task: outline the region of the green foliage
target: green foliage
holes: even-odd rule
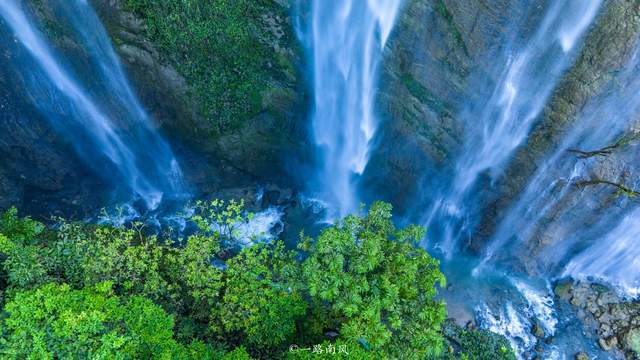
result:
[[[19,218],[14,208],[0,215],[0,259],[4,273],[1,294],[7,303],[0,318],[0,348],[8,358],[105,358],[250,359],[250,355],[260,358],[312,359],[326,357],[362,359],[420,359],[441,355],[444,343],[441,324],[446,315],[444,304],[435,299],[438,284],[445,284],[437,262],[414,244],[424,236],[424,229],[414,226],[396,230],[392,222],[390,204],[375,203],[364,217],[350,216],[323,231],[317,239],[303,238],[299,252],[287,250],[281,242],[254,245],[232,252],[237,225],[250,219],[241,202],[214,201],[197,203],[195,213],[190,220],[197,230],[185,238],[175,239],[146,234],[141,224],[118,227],[72,223],[61,220],[49,227],[28,218]],[[456,354],[471,359],[485,359],[487,354],[508,349],[508,343],[496,334],[444,329],[448,341],[455,339]],[[325,336],[326,331],[335,332],[335,339],[330,343]],[[288,351],[291,344],[298,344],[298,351]]]
[[[486,330],[478,329],[468,329],[458,326],[451,321],[447,321],[443,327],[443,332],[449,345],[449,351],[443,359],[493,360],[515,360],[516,356],[506,338]]]
[[[440,325],[446,315],[444,303],[434,300],[437,283],[443,285],[445,280],[438,268],[438,261],[429,256],[423,249],[416,247],[414,243],[423,237],[424,229],[414,226],[397,231],[391,220],[391,207],[388,203],[374,203],[365,217],[349,216],[335,226],[325,230],[315,242],[307,238],[301,246],[309,255],[303,264],[303,275],[310,294],[316,301],[315,305],[323,308],[323,321],[327,327],[339,328],[341,337],[346,340],[360,343],[373,350],[384,349],[391,357],[408,358],[419,358],[440,353],[443,347]]]
[[[184,351],[181,346],[172,339],[173,318],[149,300],[136,296],[124,300],[114,296],[111,290],[111,284],[107,282],[94,287],[81,290],[73,290],[67,285],[48,284],[34,290],[19,291],[5,307],[8,316],[3,321],[2,353],[9,358],[68,359],[75,358],[166,359],[177,357]]]
[[[17,209],[12,208],[0,216],[0,254],[2,254],[2,265],[5,272],[3,275],[5,282],[12,283],[20,287],[27,287],[50,280],[46,270],[46,265],[48,261],[46,254],[42,254],[39,250],[37,242],[44,229],[43,225],[27,217],[20,219],[17,215]]]
[[[190,218],[198,227],[203,234],[210,234],[214,233],[216,236],[228,241],[232,241],[238,237],[237,226],[253,219],[253,214],[244,212],[244,199],[238,202],[234,200],[227,201],[215,199],[211,201],[197,201],[196,204],[197,213]]]
[[[259,244],[245,249],[228,262],[228,268],[225,272],[225,292],[220,308],[220,317],[221,325],[225,331],[242,331],[246,340],[250,344],[269,347],[281,345],[291,341],[296,331],[296,321],[305,315],[307,304],[302,297],[298,282],[299,278],[299,267],[292,253],[285,250],[281,241],[271,245]]]
[[[271,43],[287,33],[274,37],[264,16],[286,17],[286,9],[275,0],[125,0],[125,6],[140,16],[145,22],[148,35],[163,54],[167,55],[177,70],[190,84],[202,112],[219,132],[238,126],[241,122],[258,114],[262,109],[262,96],[271,86],[274,79],[283,78],[291,66],[289,61],[281,54],[275,52]]]

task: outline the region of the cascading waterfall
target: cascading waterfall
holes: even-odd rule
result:
[[[56,4],[63,23],[70,21],[74,30],[72,35],[80,39],[98,76],[94,89],[83,85],[67,60],[59,56],[27,14],[24,4],[16,0],[0,1],[0,15],[17,40],[27,52],[15,65],[25,71],[24,82],[33,103],[55,128],[72,143],[80,157],[99,173],[115,177],[115,185],[124,185],[137,197],[141,198],[149,209],[156,208],[165,194],[184,194],[181,171],[169,146],[152,126],[149,118],[130,87],[104,28],[88,3],[82,0],[63,1]]]
[[[374,102],[379,68],[384,48],[392,29],[402,0],[366,0],[325,1],[315,0],[312,5],[312,19],[309,30],[314,82],[314,106],[312,118],[312,130],[319,154],[318,158],[319,166],[315,191],[321,199],[332,206],[332,216],[340,217],[357,210],[358,204],[357,190],[355,185],[356,177],[362,174],[367,164],[371,145],[378,123],[374,113]]]
[[[439,247],[449,258],[453,254],[462,235],[474,232],[472,214],[476,212],[473,188],[482,174],[487,173],[496,176],[513,153],[523,142],[563,73],[570,65],[579,46],[581,38],[597,14],[601,0],[573,2],[551,2],[543,19],[535,32],[524,47],[519,48],[515,43],[505,47],[506,51],[498,62],[497,69],[503,69],[489,98],[479,104],[471,104],[460,116],[467,128],[463,149],[456,164],[450,185],[435,200],[425,219],[425,223],[439,228],[440,236]]]
[[[640,239],[640,209],[636,209],[624,217],[612,231],[575,257],[567,265],[561,275],[580,279],[591,277],[617,286],[627,294],[636,297],[640,294],[640,248],[637,244],[637,240]]]
[[[578,182],[591,180],[593,176],[609,175],[598,157],[578,158],[570,149],[600,149],[617,142],[625,134],[639,133],[640,107],[640,46],[636,45],[636,49],[625,67],[602,91],[603,96],[594,97],[565,136],[563,141],[539,168],[514,206],[507,212],[485,254],[485,263],[503,253],[516,253],[536,236],[543,236],[563,240],[548,245],[538,262],[554,276],[558,270],[562,275],[577,278],[592,276],[620,286],[629,293],[636,294],[640,291],[639,263],[636,259],[638,252],[634,242],[640,232],[640,213],[634,203],[623,196],[616,199],[617,204],[604,209],[598,205],[598,196],[590,191],[576,195],[575,190]],[[638,145],[630,144],[631,149],[621,156],[625,162],[625,171],[632,174],[640,165],[633,149]],[[628,185],[637,189],[637,182]],[[525,250],[529,257],[532,252]],[[568,265],[562,265],[569,259]]]

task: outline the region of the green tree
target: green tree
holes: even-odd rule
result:
[[[438,284],[443,285],[445,280],[438,267],[439,263],[424,250],[414,244],[424,237],[424,229],[414,226],[399,230],[393,225],[390,204],[378,202],[372,205],[365,217],[350,215],[336,225],[323,231],[316,241],[307,237],[300,247],[309,255],[302,265],[305,282],[322,319],[315,319],[326,327],[339,329],[340,335],[345,340],[363,345],[366,349],[383,350],[392,357],[403,358],[418,358],[441,353],[444,344],[440,326],[446,315],[444,304],[434,299]]]
[[[173,318],[149,300],[138,296],[122,299],[114,295],[111,289],[112,283],[106,282],[93,287],[81,290],[73,290],[68,285],[48,284],[36,289],[20,291],[5,306],[6,317],[1,322],[3,332],[1,352],[8,358],[68,359],[79,358],[166,359],[182,357],[186,350],[173,339]]]
[[[73,358],[92,356],[114,358],[146,358],[249,359],[249,353],[260,358],[284,357],[294,359],[321,358],[322,354],[302,351],[288,352],[289,344],[311,349],[316,345],[336,350],[337,358],[345,356],[337,350],[342,345],[356,359],[383,358],[421,359],[442,356],[486,359],[489,354],[499,354],[501,359],[513,359],[513,354],[504,338],[492,333],[440,326],[446,314],[444,303],[435,300],[438,284],[445,284],[437,262],[415,243],[424,237],[424,229],[414,226],[397,230],[393,224],[390,204],[375,203],[365,216],[349,216],[325,230],[315,239],[304,237],[298,253],[286,249],[282,242],[260,243],[235,251],[234,241],[237,225],[250,219],[239,202],[198,202],[196,214],[190,219],[197,230],[185,238],[158,237],[146,234],[140,224],[116,227],[60,221],[49,227],[28,218],[19,218],[14,208],[0,215],[0,261],[2,265],[2,299],[9,302],[4,308],[0,344],[6,357]],[[326,331],[338,331],[338,338],[329,343],[325,336]],[[443,335],[447,338],[450,352],[442,355]]]
[[[3,270],[3,287],[10,283],[23,288],[50,281],[51,278],[47,271],[49,260],[48,256],[40,251],[40,238],[43,234],[45,227],[41,224],[27,217],[21,219],[18,217],[16,208],[11,208],[0,216],[0,259]]]
[[[296,322],[306,314],[307,303],[302,297],[298,282],[300,269],[293,253],[285,250],[281,241],[273,244],[257,244],[243,250],[228,262],[228,267],[225,272],[225,288],[219,312],[219,320],[223,329],[228,332],[241,331],[245,342],[253,346],[274,347],[291,342],[296,332]]]

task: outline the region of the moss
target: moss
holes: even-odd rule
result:
[[[435,9],[440,16],[444,18],[448,25],[456,42],[460,48],[464,51],[465,55],[469,55],[467,47],[465,43],[461,32],[455,22],[453,15],[444,2],[444,0],[438,0],[435,6]]]
[[[147,35],[190,85],[190,94],[199,106],[199,112],[208,119],[214,132],[223,133],[240,127],[246,119],[251,119],[264,110],[262,96],[270,87],[278,86],[278,82],[295,82],[295,72],[290,53],[286,51],[288,43],[292,42],[292,35],[285,31],[278,34],[273,33],[273,24],[287,18],[287,7],[273,0],[125,0],[125,7],[142,18],[145,22]]]

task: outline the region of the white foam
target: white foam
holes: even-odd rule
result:
[[[543,292],[530,286],[519,280],[512,280],[515,286],[527,301],[527,309],[525,309],[528,315],[537,319],[540,325],[544,328],[546,336],[551,336],[555,334],[556,328],[558,322],[554,306],[553,296],[548,285],[544,292]]]
[[[504,306],[496,315],[486,304],[476,307],[475,311],[481,328],[488,330],[494,333],[502,335],[507,338],[519,359],[523,359],[523,353],[533,348],[537,341],[535,337],[530,331],[532,325],[526,317],[518,313],[511,302],[507,302]]]
[[[245,246],[249,246],[254,243],[262,241],[263,242],[268,242],[273,240],[279,236],[282,231],[284,226],[282,221],[283,211],[276,207],[271,207],[253,215],[251,219],[245,222],[241,222],[234,225],[233,228],[232,233],[235,239]]]

